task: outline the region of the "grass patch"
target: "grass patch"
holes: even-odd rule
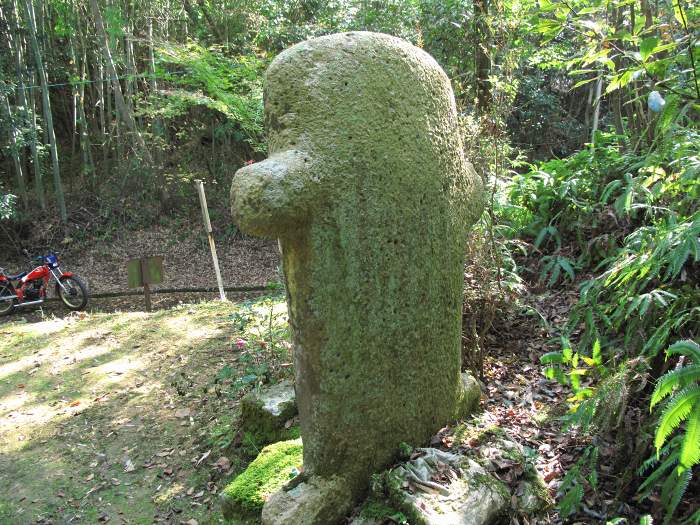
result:
[[[38,521],[96,523],[109,517],[112,522],[145,523],[167,520],[222,523],[217,494],[245,463],[230,446],[237,432],[238,403],[242,394],[261,383],[277,381],[282,375],[291,375],[286,347],[281,338],[287,333],[284,300],[276,296],[238,304],[215,302],[192,304],[151,313],[139,312],[70,315],[34,323],[11,321],[0,326],[0,523],[34,523]],[[240,382],[249,372],[252,363],[266,364],[266,373],[247,383]],[[239,313],[250,314],[253,332],[232,322]],[[218,371],[227,368],[229,377],[219,378]],[[236,344],[240,338],[248,342],[243,348]]]

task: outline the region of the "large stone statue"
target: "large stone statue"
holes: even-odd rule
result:
[[[231,192],[233,218],[243,232],[280,240],[294,343],[296,387],[304,455],[304,475],[294,488],[274,495],[263,510],[263,523],[332,525],[343,515],[366,487],[370,474],[384,468],[394,459],[399,443],[422,444],[445,423],[462,414],[469,403],[460,377],[461,313],[464,256],[468,230],[483,210],[481,183],[464,157],[454,98],[448,77],[430,55],[400,39],[375,33],[353,32],[311,39],[280,53],[266,72],[265,119],[269,140],[269,159],[240,169],[234,177]]]

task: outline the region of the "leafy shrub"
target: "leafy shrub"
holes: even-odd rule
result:
[[[563,515],[576,511],[582,501],[584,485],[594,486],[595,464],[589,462],[599,436],[616,437],[618,446],[634,446],[638,455],[651,445],[653,433],[642,432],[637,445],[624,437],[623,424],[645,397],[644,385],[665,372],[661,355],[672,341],[695,336],[700,328],[700,210],[698,206],[700,194],[700,138],[695,124],[687,118],[688,104],[671,94],[650,131],[651,147],[642,154],[621,145],[614,135],[599,133],[596,148],[589,148],[569,157],[533,165],[529,171],[514,178],[507,191],[510,207],[502,210],[514,233],[530,241],[531,252],[539,252],[540,279],[553,287],[564,275],[572,280],[583,273],[592,275],[580,284],[580,294],[562,334],[560,351],[543,355],[544,375],[571,387],[570,412],[565,419],[568,425],[592,437],[591,445],[567,475],[561,489],[560,510]],[[655,412],[640,421],[640,428],[651,428],[659,417],[654,445],[657,453],[638,469],[642,497],[658,490],[667,524],[673,520],[700,456],[698,412],[700,392],[692,342],[672,345],[668,355],[683,353],[693,363],[662,376],[652,397],[652,408],[670,396],[661,417]],[[684,432],[674,436],[675,429],[684,424]]]
[[[235,124],[234,128],[230,129],[234,140],[248,142],[255,151],[264,151],[263,128],[262,75],[267,63],[253,56],[243,56],[231,58],[225,55],[216,47],[205,48],[193,42],[182,45],[172,43],[162,44],[158,49],[159,76],[177,87],[158,95],[150,114],[155,117],[172,118],[180,116],[193,106],[203,106],[220,113],[227,119],[226,124]]]
[[[0,188],[0,220],[6,220],[12,218],[15,214],[16,196],[12,194],[6,193]]]

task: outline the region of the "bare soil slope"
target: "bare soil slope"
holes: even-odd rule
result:
[[[216,287],[216,281],[208,243],[200,225],[184,223],[182,225],[158,226],[136,231],[126,231],[108,239],[64,244],[42,240],[32,240],[33,255],[56,249],[61,255],[61,264],[63,271],[70,271],[84,277],[93,293],[122,291],[127,289],[126,263],[129,259],[143,256],[164,255],[165,280],[161,286],[169,288],[192,287]],[[217,252],[223,279],[225,285],[263,285],[272,280],[278,279],[279,254],[276,242],[263,240],[237,234],[225,240],[217,240]],[[0,255],[0,267],[5,267],[10,272],[28,270],[31,264],[11,250]]]

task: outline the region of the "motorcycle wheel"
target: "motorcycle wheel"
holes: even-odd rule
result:
[[[86,307],[89,298],[87,286],[78,276],[71,276],[62,278],[60,282],[63,286],[56,284],[56,294],[68,309],[72,310],[80,310]]]
[[[0,316],[8,315],[13,309],[14,304],[16,300],[0,300]],[[0,299],[4,298],[2,297],[14,296],[15,294],[12,288],[9,284],[0,285]]]

